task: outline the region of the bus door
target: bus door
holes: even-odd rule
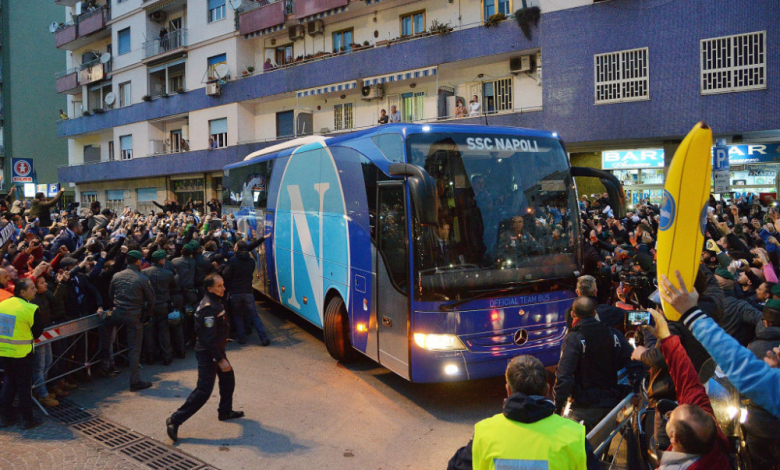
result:
[[[407,216],[405,185],[403,181],[383,181],[378,184],[377,215],[377,257],[376,262],[377,314],[379,363],[405,378],[410,379],[409,354],[410,349],[409,336],[410,321],[409,300],[409,284]]]

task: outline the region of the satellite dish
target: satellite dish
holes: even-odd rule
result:
[[[59,26],[60,25],[56,22],[54,22],[50,24],[49,29],[50,33],[55,33],[57,30]]]
[[[220,79],[224,79],[228,74],[229,70],[227,64],[222,63],[216,66],[215,71],[216,76]]]
[[[107,52],[100,56],[100,61],[103,65],[104,64],[108,63],[111,59],[111,54]]]
[[[108,92],[110,93],[107,93],[104,99],[104,100],[107,105],[111,105],[114,103],[116,98],[114,93],[112,92]]]
[[[242,0],[229,0],[230,5],[232,9],[236,10],[241,6],[242,2]]]

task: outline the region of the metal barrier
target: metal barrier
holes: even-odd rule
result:
[[[634,407],[632,401],[636,395],[633,391],[627,396],[605,417],[596,425],[586,437],[594,448],[594,453],[597,458],[601,459],[602,455],[609,449],[612,441],[626,424],[631,421],[626,417],[634,411]],[[619,421],[618,416],[624,412],[624,419]]]
[[[66,372],[48,379],[41,383],[33,383],[33,389],[41,385],[57,381],[73,373],[86,369],[88,374],[90,367],[101,362],[100,356],[103,349],[99,347],[94,355],[90,356],[89,339],[89,333],[101,327],[104,322],[104,315],[94,314],[85,317],[48,327],[35,342],[36,346],[48,344],[68,338],[76,337],[74,341],[63,351],[57,356],[53,355],[50,370],[59,362],[75,365]],[[110,351],[118,335],[112,331],[107,335],[105,348],[109,348],[109,358],[124,354],[130,349],[126,346],[112,352]],[[70,359],[69,354],[83,338],[84,344],[84,352],[83,363],[77,358]],[[44,414],[48,416],[46,411],[35,398],[33,393],[33,399]],[[118,325],[115,332],[118,332],[122,325]]]

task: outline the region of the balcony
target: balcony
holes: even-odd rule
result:
[[[276,31],[282,28],[287,15],[292,9],[292,1],[287,1],[275,0],[270,2],[268,1],[254,2],[242,7],[239,16],[239,26],[240,34],[254,36]]]
[[[164,54],[172,53],[187,46],[187,29],[183,28],[178,30],[170,32],[161,38],[157,38],[153,40],[144,43],[145,57],[147,59]]]
[[[92,61],[56,74],[56,91],[60,94],[67,94],[72,95],[81,93],[81,86],[86,85],[103,80],[111,71],[111,61],[102,64],[98,58],[97,60]]]
[[[73,94],[80,93],[81,89],[79,83],[79,74],[80,66],[75,68],[72,68],[65,71],[56,73],[55,77],[56,79],[56,92],[59,94]]]
[[[110,8],[106,7],[97,7],[75,18],[74,22],[61,25],[59,29],[55,32],[55,43],[57,48],[72,51],[84,47],[90,43],[110,36],[110,29],[106,27],[106,23],[111,20]]]

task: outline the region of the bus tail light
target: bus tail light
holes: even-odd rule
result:
[[[456,335],[448,334],[436,334],[414,333],[414,339],[416,344],[423,349],[443,351],[463,350],[467,349]]]

